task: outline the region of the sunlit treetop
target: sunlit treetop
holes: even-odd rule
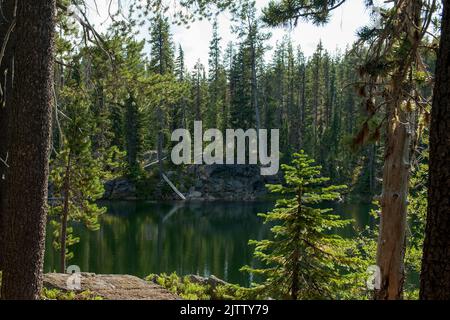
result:
[[[331,12],[338,8],[346,2],[346,0],[272,0],[267,7],[263,9],[263,21],[272,26],[289,26],[294,25],[295,27],[300,20],[307,20],[317,25],[324,24],[328,22]],[[373,5],[373,0],[365,0],[365,5]]]
[[[170,17],[173,22],[179,24],[187,24],[197,19],[210,18],[227,9],[232,12],[236,12],[241,3],[247,0],[166,0],[130,0],[130,6],[134,7],[142,17],[148,17],[154,14],[163,14],[166,16]],[[120,1],[116,0],[118,6],[120,9]]]

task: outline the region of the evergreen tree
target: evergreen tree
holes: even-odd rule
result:
[[[152,72],[161,76],[172,76],[174,69],[174,53],[173,44],[171,39],[170,28],[167,18],[162,15],[162,13],[158,13],[154,19],[150,31],[151,56],[149,70]],[[157,152],[159,171],[161,179],[164,172],[163,159],[163,155],[165,136],[165,130],[167,122],[167,115],[169,112],[170,105],[166,99],[161,99],[159,104],[155,107],[155,118],[156,116],[158,126],[157,131]]]
[[[259,64],[266,48],[263,42],[269,39],[271,35],[268,33],[261,32],[261,26],[260,21],[256,14],[257,13],[255,1],[251,0],[247,0],[242,3],[240,11],[238,15],[240,25],[234,28],[235,33],[243,40],[241,49],[243,50],[243,56],[244,62],[243,67],[249,68],[250,96],[250,107],[253,111],[254,115],[253,119],[257,130],[261,129],[261,118],[258,94],[258,76],[257,72]],[[245,76],[244,72],[242,75]]]
[[[172,130],[180,128],[187,128],[187,108],[189,103],[188,99],[184,93],[180,100],[175,103],[172,118]],[[188,90],[189,83],[186,78],[186,71],[184,51],[180,44],[178,51],[178,55],[175,62],[175,75],[178,81],[178,83],[182,86],[184,90]]]
[[[160,75],[171,74],[174,70],[174,48],[171,37],[170,30],[170,25],[167,18],[160,13],[152,19],[152,24],[150,28],[150,38],[149,43],[151,47],[151,56],[149,70]]]
[[[51,146],[51,119],[53,107],[53,89],[54,39],[56,19],[55,1],[40,1],[22,2],[9,0],[2,2],[2,12],[0,20],[1,30],[9,29],[6,33],[2,33],[2,56],[0,68],[2,72],[1,108],[7,108],[7,123],[1,122],[1,130],[8,128],[7,136],[1,138],[1,143],[6,143],[7,150],[2,146],[0,151],[2,159],[8,154],[8,165],[7,172],[0,182],[0,224],[2,257],[1,261],[2,273],[1,299],[22,300],[38,300],[42,286],[45,232],[47,212],[48,162]]]
[[[259,269],[244,267],[245,270],[257,275],[262,275],[266,280],[261,286],[271,298],[313,299],[335,298],[340,288],[345,282],[345,278],[341,274],[349,271],[352,261],[346,251],[350,246],[349,241],[335,234],[336,230],[347,226],[350,222],[332,213],[332,209],[321,209],[319,205],[326,201],[332,201],[340,198],[340,191],[344,190],[346,186],[325,186],[329,179],[320,176],[320,168],[303,151],[294,155],[291,165],[282,165],[286,183],[282,185],[269,185],[269,191],[285,196],[277,201],[276,208],[271,212],[260,215],[265,219],[265,223],[274,224],[271,229],[273,236],[269,239],[249,242],[256,247],[254,256],[266,266]]]
[[[126,146],[127,158],[128,166],[130,173],[132,177],[136,177],[139,173],[140,169],[138,161],[139,156],[143,150],[142,149],[143,144],[142,139],[143,135],[142,134],[141,117],[139,108],[134,96],[130,93],[128,98],[125,103],[125,124]]]
[[[221,49],[220,43],[221,39],[218,32],[218,23],[216,18],[213,24],[213,37],[210,43],[209,54],[209,75],[208,79],[209,83],[209,100],[207,114],[207,127],[210,128],[224,127],[224,121],[221,119],[226,111],[225,103],[227,82],[225,70],[222,64]]]
[[[248,57],[248,52],[242,43],[235,54],[230,72],[229,86],[230,88],[230,124],[232,128],[238,128],[247,129],[255,127],[254,122],[255,124],[254,117],[255,113],[251,106],[251,72],[246,61]]]
[[[444,0],[443,7],[440,46],[437,60],[436,73],[436,84],[434,88],[430,135],[430,162],[428,200],[429,205],[428,209],[426,235],[421,276],[420,297],[424,299],[450,299],[450,286],[449,275],[447,271],[450,261],[450,254],[448,250],[450,244],[449,229],[450,231],[449,207],[450,173],[448,169],[448,164],[450,160],[449,145],[450,140],[449,123],[450,104],[448,99],[450,82],[449,76],[450,28],[450,1]]]
[[[175,62],[175,75],[179,82],[180,81],[184,81],[185,79],[185,72],[186,72],[184,51],[181,45],[179,45],[178,50],[178,55]]]
[[[88,229],[95,230],[99,228],[98,217],[106,211],[95,203],[104,193],[103,181],[112,177],[106,168],[113,169],[119,165],[111,160],[120,155],[115,148],[100,158],[94,159],[92,152],[90,136],[92,128],[92,117],[86,97],[67,86],[62,94],[63,98],[64,111],[68,118],[63,128],[64,136],[64,144],[51,165],[52,169],[50,179],[53,189],[53,195],[57,202],[51,208],[50,215],[52,219],[52,226],[54,227],[55,247],[60,250],[60,272],[65,273],[66,261],[73,256],[68,250],[69,246],[79,242],[79,238],[73,237],[72,228],[68,225],[72,221],[82,222]],[[78,81],[77,87],[82,86]]]

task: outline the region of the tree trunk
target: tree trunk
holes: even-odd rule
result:
[[[302,81],[301,84],[301,96],[300,113],[299,134],[299,149],[303,149],[304,147],[304,127],[305,123],[306,103],[306,64],[302,67],[302,72],[301,77]]]
[[[62,214],[61,218],[60,241],[60,273],[66,273],[66,251],[67,225],[69,213],[70,197],[70,187],[71,181],[70,177],[71,173],[71,151],[69,151],[68,159],[66,167],[64,186],[64,202]]]
[[[3,226],[4,222],[6,197],[6,177],[8,165],[8,110],[6,100],[11,98],[12,86],[12,65],[13,61],[14,33],[15,24],[13,23],[14,19],[14,12],[15,5],[14,1],[7,1],[2,4],[2,15],[0,15],[0,35],[2,35],[0,48],[4,48],[3,55],[0,60],[0,74],[3,75],[0,79],[0,160],[0,271],[4,268],[2,262],[4,254],[4,249],[2,246],[4,243],[3,237],[4,233]]]
[[[157,156],[159,171],[160,179],[162,182],[163,178],[164,171],[163,160],[163,154],[164,134],[163,132],[164,128],[164,124],[163,113],[162,108],[159,108],[157,118],[158,116],[158,123],[159,127],[157,141]]]
[[[402,106],[414,94],[405,82],[416,63],[420,44],[424,35],[419,32],[422,24],[421,17],[422,1],[405,1],[400,4],[396,4],[398,17],[402,19],[401,30],[407,38],[407,43],[411,46],[408,52],[398,64],[397,69],[391,77],[389,95],[390,102],[387,106],[387,126],[383,175],[383,188],[381,202],[381,216],[377,255],[377,264],[381,272],[381,287],[375,291],[375,298],[382,300],[397,300],[403,298],[404,273],[404,260],[406,241],[407,201],[409,186],[411,139],[413,129],[411,125],[411,112]],[[409,89],[409,95],[405,94]]]
[[[299,262],[300,260],[300,248],[299,246],[301,230],[297,229],[295,235],[293,239],[295,247],[292,257],[292,277],[291,292],[291,296],[292,300],[298,300],[298,294],[300,289],[298,284],[299,284],[300,269],[301,267]],[[297,193],[297,200],[298,206],[296,214],[297,214],[296,220],[301,216],[302,212],[302,196],[303,192],[300,188]]]
[[[48,167],[50,144],[53,72],[55,11],[55,0],[17,1],[17,13],[15,31],[17,45],[14,51],[14,76],[11,102],[7,101],[7,107],[11,107],[9,115],[10,126],[9,135],[9,167],[7,175],[7,184],[4,226],[4,266],[2,284],[2,299],[38,299],[41,292],[47,207]]]
[[[392,300],[401,299],[402,295],[404,279],[404,262],[408,190],[410,166],[409,162],[410,144],[410,132],[407,114],[396,105],[389,116],[388,124],[386,150],[383,175],[383,190],[381,202],[381,216],[377,256],[377,264],[380,268],[381,272],[381,287],[376,293],[376,299],[385,300],[387,299]]]
[[[438,55],[431,122],[430,139],[429,183],[428,196],[428,208],[426,232],[422,265],[420,288],[420,299],[439,299],[446,300],[450,299],[450,193],[450,70],[450,0],[444,0],[444,7],[440,50]]]
[[[252,72],[251,70],[252,76],[251,84],[252,100],[252,104],[254,108],[255,113],[255,117],[256,127],[258,133],[261,128],[261,124],[259,107],[258,103],[257,84],[256,58],[256,53],[255,44],[253,39],[252,37],[251,52],[251,64]]]

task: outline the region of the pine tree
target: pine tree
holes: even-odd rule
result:
[[[267,33],[261,32],[261,24],[259,19],[256,14],[257,13],[255,1],[251,0],[247,0],[242,3],[240,11],[238,15],[240,23],[239,27],[235,27],[235,33],[237,33],[240,38],[244,39],[242,43],[245,54],[245,59],[244,66],[249,68],[250,94],[250,106],[253,110],[254,114],[254,122],[257,130],[261,129],[261,117],[258,94],[258,76],[257,72],[258,66],[266,48],[263,43],[270,38],[271,34]]]
[[[205,113],[207,110],[207,105],[208,91],[205,67],[199,59],[194,67],[193,71],[192,76],[193,85],[191,86],[193,99],[192,98],[193,108],[193,116],[191,119],[192,126],[194,121],[203,121],[205,117]]]
[[[255,127],[254,117],[255,113],[251,106],[251,72],[246,61],[249,52],[245,48],[245,46],[241,44],[235,54],[230,72],[229,87],[230,85],[230,126],[233,128],[238,128],[247,129]]]
[[[427,103],[418,102],[428,100],[426,96],[422,96],[420,85],[429,76],[421,55],[426,32],[436,9],[436,2],[427,3],[419,1],[394,1],[393,6],[382,9],[379,24],[362,28],[359,33],[360,38],[358,55],[365,58],[359,69],[360,80],[359,93],[364,99],[364,105],[368,114],[367,120],[363,122],[361,130],[354,140],[354,145],[360,146],[380,138],[380,128],[385,127],[385,158],[383,170],[383,184],[381,200],[382,212],[381,216],[377,263],[381,270],[381,287],[374,296],[378,299],[402,299],[404,279],[404,244],[406,240],[407,203],[409,182],[411,150],[415,143],[411,143],[417,138],[413,133],[417,131],[414,114],[427,114]],[[296,24],[299,19],[307,19],[318,24],[326,23],[332,11],[346,2],[332,0],[311,2],[300,0],[293,1],[281,0],[271,2],[264,12],[264,20],[269,24],[275,26],[290,23]],[[373,1],[365,1],[368,8],[373,7]],[[379,117],[380,110],[385,110],[385,114]]]
[[[449,208],[450,173],[448,167],[450,159],[449,146],[450,137],[449,130],[449,122],[450,105],[448,97],[450,81],[448,72],[449,68],[450,16],[450,1],[443,1],[442,30],[440,49],[437,60],[436,73],[436,84],[434,90],[430,138],[430,168],[428,202],[429,202],[426,233],[421,278],[420,295],[421,299],[450,299],[450,282],[447,270],[450,263],[450,254],[448,250],[450,243],[449,231],[450,229]]]
[[[50,209],[51,223],[54,229],[54,245],[60,252],[60,272],[65,273],[66,262],[74,255],[68,251],[68,247],[79,242],[79,238],[73,237],[70,221],[82,222],[89,230],[98,230],[99,226],[98,219],[100,215],[104,213],[106,209],[98,206],[95,201],[99,199],[104,193],[103,181],[113,176],[106,170],[114,170],[119,167],[117,162],[122,155],[114,148],[110,149],[108,153],[97,158],[93,158],[90,135],[92,130],[92,117],[87,99],[70,87],[66,87],[62,93],[63,101],[65,106],[64,111],[68,118],[63,126],[64,138],[64,145],[51,164],[50,180],[53,190],[53,196],[57,201]],[[77,88],[82,85],[78,82]]]
[[[160,12],[154,19],[150,31],[151,59],[149,69],[152,72],[161,76],[172,76],[174,69],[174,51],[170,31],[170,26],[166,17],[165,17]],[[163,155],[165,136],[165,130],[167,122],[167,117],[169,105],[163,98],[155,109],[155,115],[158,123],[157,134],[157,153],[160,178],[162,178],[164,172],[163,159]]]
[[[221,39],[218,32],[218,22],[215,18],[213,25],[213,36],[210,43],[209,54],[209,75],[208,79],[209,83],[209,100],[207,114],[207,128],[215,128],[219,127],[219,123],[221,123],[223,128],[223,122],[221,119],[222,114],[225,112],[226,84],[227,86],[225,70],[221,62],[221,47],[220,43]]]
[[[128,98],[125,103],[125,128],[126,144],[127,160],[128,164],[129,172],[132,177],[137,177],[140,170],[138,160],[139,156],[143,150],[142,149],[143,143],[142,139],[143,137],[142,133],[141,118],[139,107],[132,93],[130,93]]]
[[[149,68],[152,72],[162,75],[171,74],[174,70],[174,48],[171,37],[170,30],[170,25],[167,18],[160,13],[153,19],[150,29],[150,38],[149,42],[151,47],[151,56]]]
[[[278,200],[274,210],[266,214],[261,214],[267,224],[274,224],[271,230],[272,238],[259,241],[250,241],[256,247],[254,256],[264,264],[265,268],[258,269],[247,267],[242,269],[257,275],[263,275],[265,280],[259,288],[265,291],[271,298],[312,299],[319,299],[336,297],[336,293],[345,280],[341,273],[349,270],[352,260],[346,253],[346,248],[349,248],[349,241],[335,234],[335,231],[348,225],[350,221],[344,220],[332,213],[332,209],[321,209],[320,204],[324,202],[339,199],[340,191],[344,190],[346,186],[325,186],[329,179],[320,176],[321,167],[314,165],[313,161],[303,151],[293,155],[292,165],[281,165],[286,179],[285,185],[268,185],[269,191],[283,195],[283,199]]]
[[[48,173],[48,161],[50,154],[51,117],[53,108],[53,91],[54,33],[56,21],[55,1],[47,1],[15,2],[11,0],[2,2],[2,28],[10,28],[12,36],[9,43],[15,48],[11,51],[6,34],[2,34],[2,72],[6,66],[9,72],[2,75],[5,81],[13,81],[2,89],[3,95],[8,94],[1,99],[8,111],[7,127],[8,159],[9,163],[5,187],[1,187],[0,201],[5,204],[0,208],[1,221],[3,234],[1,238],[2,262],[3,272],[2,276],[1,299],[19,300],[24,299],[34,300],[39,298],[41,288],[47,211]],[[10,51],[4,57],[4,50]],[[13,70],[9,69],[12,64]]]
[[[178,50],[178,55],[175,62],[175,75],[179,82],[180,81],[184,81],[185,79],[186,66],[185,65],[185,56],[184,51],[181,45],[179,45]]]
[[[184,93],[177,103],[175,103],[172,118],[172,130],[180,128],[187,128],[187,115],[188,99]],[[180,44],[178,50],[178,55],[175,62],[175,76],[177,79],[178,83],[182,86],[184,90],[188,90],[189,83],[186,78],[186,71],[184,51]]]

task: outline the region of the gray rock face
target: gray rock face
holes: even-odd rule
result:
[[[212,287],[213,289],[217,287],[218,286],[223,286],[228,285],[228,283],[220,279],[213,275],[212,275],[208,277],[203,277],[196,275],[189,275],[189,278],[190,282],[202,285],[208,285]]]
[[[137,197],[136,192],[136,187],[132,182],[127,179],[123,178],[119,178],[111,181],[108,181],[105,185],[105,192],[103,198],[111,200],[136,200]]]
[[[193,199],[198,199],[202,198],[202,193],[198,191],[192,191],[189,195],[190,198]]]
[[[265,186],[268,183],[277,183],[281,181],[279,176],[270,177],[261,176],[259,167],[255,165],[206,165],[189,168],[190,174],[197,177],[191,188],[187,198],[191,200],[204,200],[208,201],[221,200],[234,200],[253,201],[267,194],[267,190]]]
[[[266,184],[271,183],[280,183],[281,179],[281,175],[273,176],[262,176],[260,173],[260,167],[256,165],[201,165],[197,166],[189,166],[186,171],[181,172],[169,171],[166,174],[188,200],[199,201],[214,201],[218,200],[233,201],[253,201],[259,199],[267,194]],[[104,199],[113,200],[137,200],[137,195],[136,186],[126,178],[120,178],[107,182],[105,185]],[[159,185],[155,186],[154,192],[143,196],[149,199],[160,200],[179,200],[178,196],[168,188],[163,180]],[[170,190],[164,193],[164,198],[160,191],[165,188]]]
[[[81,273],[81,289],[76,291],[88,291],[107,300],[179,300],[180,298],[158,285],[138,278],[130,275],[98,275],[91,273]],[[51,289],[57,289],[63,291],[68,291],[67,286],[68,274],[61,274],[51,273],[44,275],[44,287]]]

